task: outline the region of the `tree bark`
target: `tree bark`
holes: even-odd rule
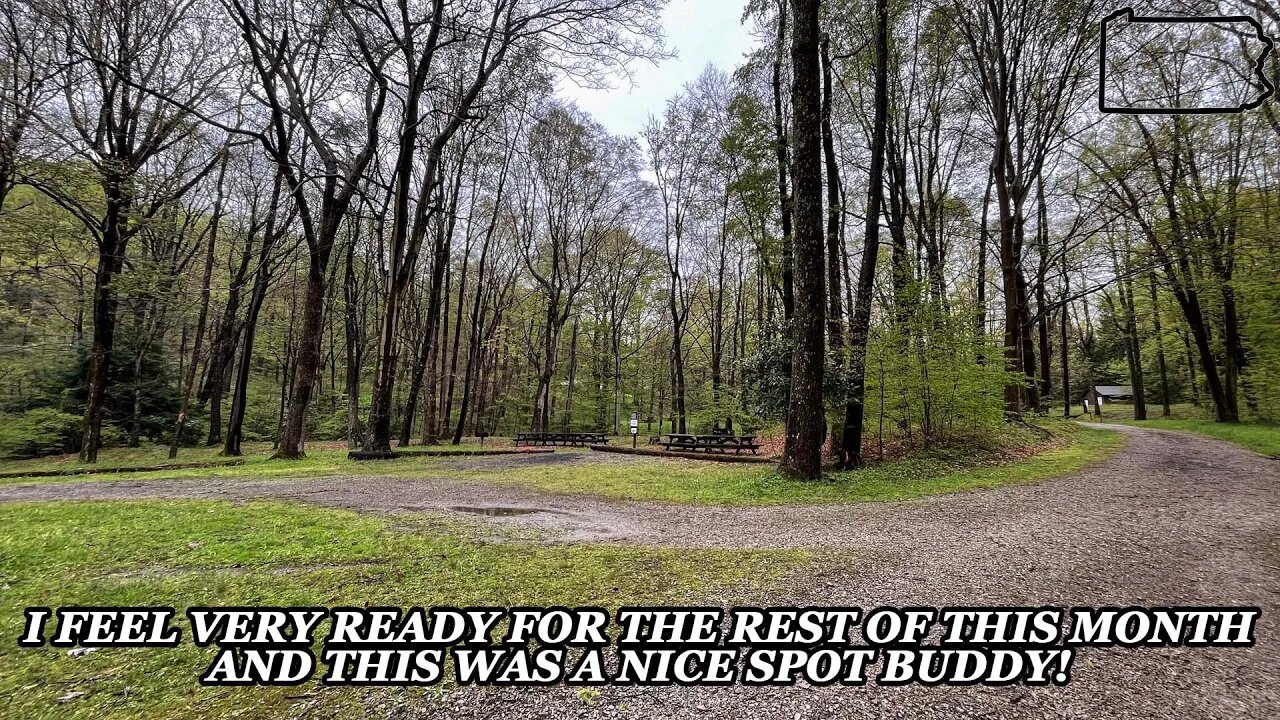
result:
[[[1052,350],[1050,346],[1050,310],[1047,299],[1046,278],[1048,273],[1049,251],[1049,236],[1047,204],[1045,195],[1043,178],[1037,177],[1037,246],[1039,261],[1035,279],[1036,317],[1038,336],[1040,371],[1040,397],[1046,404],[1052,393],[1052,377],[1051,366]]]
[[[781,230],[783,298],[784,318],[789,321],[794,314],[794,266],[792,200],[788,190],[789,152],[783,112],[782,89],[782,70],[787,37],[787,0],[778,0],[777,50],[772,69],[772,83],[774,107],[774,127],[777,161],[777,177]]]
[[[1167,364],[1163,340],[1163,335],[1155,273],[1149,273],[1148,282],[1149,295],[1152,309],[1153,330],[1156,341],[1162,411],[1162,416],[1167,417],[1171,416],[1171,407],[1168,382]]]
[[[229,152],[227,148],[223,148],[216,188],[216,196],[209,228],[209,238],[206,245],[204,272],[201,277],[200,294],[200,306],[190,359],[183,382],[180,408],[168,454],[169,459],[175,459],[182,440],[182,434],[190,407],[190,402],[199,364],[203,340],[206,330],[211,292],[212,277],[217,241],[225,198],[224,183]]]
[[[89,355],[88,386],[80,460],[84,462],[96,462],[102,439],[102,424],[105,407],[107,386],[115,333],[117,302],[112,282],[123,269],[125,249],[127,241],[123,226],[128,210],[128,201],[121,188],[124,178],[109,178],[104,184],[106,206],[93,294],[93,331]]]
[[[832,125],[832,73],[829,36],[824,32],[821,43],[822,75],[823,90],[822,101],[822,139],[824,163],[827,181],[826,186],[827,218],[826,231],[827,267],[827,331],[832,349],[838,352],[844,348],[843,328],[844,320],[841,302],[841,250],[843,245],[842,220],[844,208],[840,174],[835,149]]]
[[[875,274],[879,251],[880,235],[879,221],[882,214],[889,97],[888,92],[888,13],[887,0],[876,0],[875,72],[874,105],[866,219],[861,264],[849,335],[849,396],[845,408],[839,469],[860,468],[863,462],[862,447],[865,401],[866,362]]]
[[[344,304],[344,337],[345,361],[344,386],[348,405],[347,430],[347,443],[349,448],[354,449],[362,445],[362,432],[360,418],[361,372],[363,360],[363,344],[361,340],[362,331],[359,314],[359,290],[357,277],[355,271],[355,255],[356,235],[354,231],[346,248],[344,267],[343,294]]]
[[[795,189],[794,203],[795,308],[792,318],[792,363],[785,444],[780,472],[807,480],[821,477],[825,415],[823,401],[825,312],[827,299],[825,289],[825,251],[822,198],[821,72],[819,66],[819,0],[792,0],[794,23],[791,47],[793,75],[791,97],[795,150],[791,168]]]

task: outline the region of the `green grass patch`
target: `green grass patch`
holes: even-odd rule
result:
[[[1213,420],[1211,408],[1187,403],[1172,404],[1168,418],[1162,415],[1162,408],[1159,404],[1149,403],[1147,409],[1148,419],[1144,421],[1134,421],[1134,409],[1131,403],[1115,403],[1105,406],[1102,418],[1088,418],[1094,421],[1185,432],[1223,440],[1237,444],[1258,453],[1274,457],[1280,457],[1280,424],[1247,420],[1237,423],[1220,423]]]
[[[1130,419],[1108,419],[1104,417],[1104,421],[1140,427],[1187,432],[1231,442],[1263,455],[1280,458],[1280,425],[1248,422],[1234,423],[1221,423],[1210,420],[1196,419],[1176,419],[1154,418],[1143,422]]]
[[[258,443],[247,447],[242,464],[217,467],[198,467],[178,469],[162,469],[169,464],[216,463],[229,459],[219,455],[220,448],[184,448],[175,460],[167,460],[167,447],[152,445],[136,448],[116,448],[103,450],[97,465],[82,463],[75,455],[16,461],[0,462],[0,484],[13,483],[79,482],[105,480],[163,480],[221,478],[279,478],[371,475],[420,475],[444,472],[450,462],[459,457],[426,457],[409,455],[392,461],[354,461],[347,458],[348,450],[323,447],[309,450],[305,458],[296,460],[272,460],[270,444]],[[102,473],[72,474],[60,476],[20,476],[21,472],[79,471],[92,468],[102,469]],[[117,472],[114,468],[145,467],[160,469],[141,472]],[[435,449],[456,449],[451,446],[413,446],[412,450]],[[463,445],[462,450],[483,450],[479,445]],[[497,447],[510,447],[508,442]]]
[[[462,473],[468,480],[528,487],[543,491],[621,499],[704,505],[765,505],[838,503],[898,500],[1029,482],[1074,472],[1118,449],[1124,441],[1118,433],[1056,424],[1057,441],[1033,455],[1013,460],[966,451],[880,463],[856,472],[828,473],[821,482],[801,482],[782,477],[770,467],[717,464],[712,462],[639,459],[627,462],[604,462],[571,466],[528,467],[513,471],[474,470]]]
[[[0,679],[0,714],[7,718],[204,718],[294,716],[319,702],[324,716],[365,717],[365,702],[399,692],[400,701],[417,691],[358,691],[299,688],[203,688],[196,682],[214,655],[185,641],[178,648],[161,650],[110,648],[72,657],[62,648],[19,649],[15,644],[22,628],[22,608],[38,605],[170,605],[182,609],[194,605],[357,605],[422,606],[605,605],[754,601],[810,562],[812,554],[798,551],[684,550],[615,546],[554,546],[473,539],[471,526],[408,515],[373,516],[282,502],[254,502],[242,506],[206,501],[0,503]]]

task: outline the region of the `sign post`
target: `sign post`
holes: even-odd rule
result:
[[[633,440],[633,449],[637,448],[638,438],[638,427],[639,425],[638,412],[633,412],[630,421],[630,430]]]

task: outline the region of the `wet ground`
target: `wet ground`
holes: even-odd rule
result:
[[[1197,649],[1085,650],[1077,661],[1069,687],[1036,688],[608,688],[589,706],[572,689],[461,691],[369,709],[378,716],[417,717],[869,718],[1280,718],[1280,482],[1280,463],[1223,442],[1184,434],[1118,427],[1130,437],[1124,450],[1084,472],[1036,484],[890,503],[749,508],[699,507],[609,501],[446,480],[366,477],[303,480],[100,482],[0,486],[0,500],[183,498],[221,499],[282,498],[365,511],[426,511],[539,532],[549,542],[616,542],[685,547],[843,548],[857,552],[859,561],[820,569],[768,601],[775,604],[859,605],[1255,605],[1264,610],[1252,649]],[[502,463],[516,471],[523,462],[596,462],[590,454],[471,460]]]

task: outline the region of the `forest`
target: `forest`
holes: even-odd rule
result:
[[[0,455],[13,459],[71,452],[92,463],[103,448],[157,444],[179,457],[190,446],[212,446],[233,457],[262,442],[279,459],[303,456],[310,441],[382,453],[406,445],[456,444],[528,430],[577,429],[625,436],[634,412],[642,435],[708,431],[729,419],[746,432],[781,434],[783,472],[816,478],[825,462],[846,470],[885,454],[978,444],[1005,424],[1084,414],[1083,397],[1098,384],[1132,387],[1134,418],[1158,417],[1185,403],[1219,423],[1280,420],[1280,105],[1231,114],[1118,114],[1099,111],[1099,20],[1114,7],[1092,0],[749,0],[741,18],[759,42],[737,67],[709,67],[648,116],[638,136],[618,136],[566,98],[562,88],[623,85],[629,68],[672,56],[661,29],[665,0],[64,0],[0,0]],[[1146,82],[1177,96],[1199,56],[1171,60],[1151,49]],[[1268,0],[1234,3],[1280,36],[1280,11]],[[1208,35],[1207,52],[1236,53],[1244,40],[1225,29]],[[1280,56],[1269,54],[1260,67],[1280,86]],[[1188,14],[1225,3],[1165,2]]]

